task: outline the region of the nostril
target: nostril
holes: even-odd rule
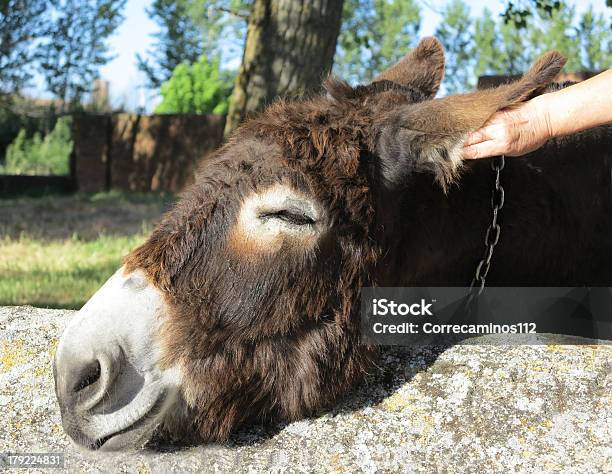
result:
[[[77,382],[74,388],[74,393],[79,392],[98,381],[101,375],[101,366],[99,361],[95,360],[94,362],[83,368],[81,372],[76,379]]]
[[[56,390],[60,407],[65,411],[77,411],[82,413],[91,410],[103,400],[109,393],[109,388],[113,383],[122,366],[120,357],[108,351],[103,353],[99,353],[92,357],[83,358],[70,354],[66,354],[56,359],[54,366],[55,374]]]

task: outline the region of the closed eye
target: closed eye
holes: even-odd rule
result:
[[[303,226],[308,225],[312,225],[316,222],[312,217],[305,213],[296,210],[296,211],[284,209],[276,211],[270,212],[265,212],[259,215],[259,218],[263,220],[276,219],[280,220],[289,224]]]
[[[268,188],[251,194],[245,197],[238,212],[236,223],[231,232],[230,243],[233,249],[241,255],[271,254],[285,248],[299,253],[316,245],[319,236],[323,233],[326,216],[318,202],[311,196],[284,184],[276,183]]]

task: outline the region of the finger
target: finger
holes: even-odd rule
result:
[[[464,142],[463,146],[465,147],[479,143],[484,141],[487,140],[487,139],[483,133],[479,130],[469,134]]]
[[[490,126],[485,126],[474,132],[469,134],[467,138],[464,143],[464,146],[472,145],[490,140],[494,138],[494,127]]]
[[[462,153],[463,159],[478,159],[501,155],[504,153],[503,149],[501,145],[492,140],[488,140],[483,142],[468,146],[463,148]]]

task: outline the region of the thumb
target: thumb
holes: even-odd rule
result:
[[[485,126],[471,133],[469,133],[464,143],[464,147],[477,144],[494,138],[492,135],[491,127]]]

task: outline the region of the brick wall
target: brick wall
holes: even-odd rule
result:
[[[84,192],[96,192],[108,190],[108,179],[109,153],[108,133],[111,121],[111,117],[107,115],[90,115],[80,114],[74,116],[73,121],[73,166],[77,189]]]
[[[225,117],[217,115],[158,115],[114,114],[110,115],[83,115],[74,117],[75,171],[77,186],[80,191],[91,192],[112,189],[136,191],[178,191],[192,180],[196,163],[210,155],[222,142]]]

